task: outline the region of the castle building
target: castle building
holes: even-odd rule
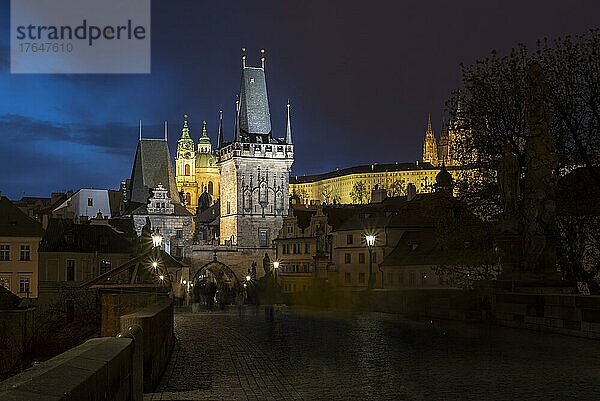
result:
[[[176,185],[179,191],[182,191],[186,207],[191,213],[195,213],[198,206],[198,199],[205,192],[209,194],[211,199],[211,204],[220,197],[220,175],[216,156],[212,150],[212,144],[207,132],[206,121],[203,121],[202,134],[195,149],[193,140],[190,135],[188,116],[185,114],[181,136],[178,142],[176,160],[175,158],[176,169],[175,173]],[[219,128],[219,136],[222,130],[222,111],[220,111]]]
[[[236,120],[233,139],[229,142],[224,142],[222,129],[220,133],[217,163],[222,183],[228,183],[222,186],[220,196],[220,243],[235,245],[239,248],[272,248],[272,243],[283,223],[283,218],[288,215],[289,174],[294,158],[289,101],[287,107],[287,125],[284,137],[275,137],[272,128],[265,73],[265,59],[263,51],[260,67],[247,66],[245,54],[242,58],[242,73],[239,100],[236,104]]]
[[[372,191],[377,188],[385,189],[388,196],[393,197],[407,195],[407,189],[410,184],[414,185],[418,193],[425,193],[432,192],[435,187],[436,177],[439,171],[439,166],[446,166],[454,179],[465,171],[455,156],[455,145],[458,135],[457,130],[450,130],[445,127],[442,131],[439,142],[436,137],[429,116],[426,128],[423,146],[423,160],[412,163],[388,163],[357,166],[336,170],[321,174],[290,177],[289,194],[295,201],[307,205],[314,205],[323,203],[332,204],[363,204],[369,202]]]

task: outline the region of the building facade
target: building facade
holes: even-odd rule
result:
[[[111,218],[111,208],[109,198],[109,191],[100,189],[80,189],[55,207],[52,211],[52,217],[57,218],[67,218],[79,221],[87,220],[100,215],[104,218]]]
[[[0,285],[20,297],[33,298],[38,298],[38,248],[43,232],[40,223],[24,214],[21,210],[5,197],[0,197]]]

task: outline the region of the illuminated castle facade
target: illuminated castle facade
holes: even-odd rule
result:
[[[458,131],[443,127],[439,141],[436,137],[429,116],[424,136],[422,160],[414,163],[390,163],[365,165],[336,170],[322,174],[303,176],[295,176],[290,179],[290,196],[297,202],[314,205],[324,203],[353,204],[370,202],[371,193],[375,188],[385,189],[388,196],[400,196],[407,195],[408,184],[413,184],[418,193],[431,192],[434,188],[434,184],[442,166],[447,167],[448,171],[456,179],[463,170],[456,156],[456,143],[458,136]]]

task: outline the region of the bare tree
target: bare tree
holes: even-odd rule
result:
[[[354,183],[353,187],[350,193],[350,197],[353,203],[358,204],[364,204],[368,202],[368,198],[367,188],[365,182],[361,180]]]

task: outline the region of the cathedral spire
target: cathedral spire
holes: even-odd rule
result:
[[[438,155],[437,142],[432,126],[431,120],[431,116],[429,113],[428,119],[423,146],[423,156],[422,158],[423,162],[427,162],[433,165],[438,165]]]
[[[429,112],[428,116],[428,120],[426,132],[426,138],[431,137],[435,137],[434,132],[432,126],[431,119],[431,115]]]
[[[293,144],[292,139],[291,118],[290,110],[291,106],[290,101],[288,98],[287,107],[287,113],[286,134],[286,138],[285,140],[286,144]]]
[[[220,149],[224,142],[223,133],[223,110],[219,110],[219,117],[218,136],[218,144],[217,149]]]

